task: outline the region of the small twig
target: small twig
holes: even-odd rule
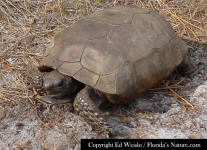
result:
[[[171,89],[175,89],[186,88],[190,88],[199,86],[201,84],[194,84],[196,85],[183,86],[179,85],[181,86],[175,86],[177,85],[171,86],[173,85],[167,86],[170,87]],[[164,90],[168,90],[168,88],[166,87],[161,87],[159,88],[160,87],[157,88],[149,89],[149,91],[155,91]]]
[[[166,4],[161,1],[163,4],[164,5],[167,7],[167,11],[171,14],[171,16],[180,21],[182,21],[200,30],[207,33],[207,30],[201,28],[193,24],[188,21],[187,21],[181,17],[176,15],[175,13],[171,12],[169,7],[166,5],[168,4]]]
[[[20,121],[22,121],[28,117],[30,115],[36,110],[38,109],[38,107],[42,104],[39,104],[36,106],[22,117]]]
[[[63,23],[57,18],[55,17],[56,20],[65,27],[68,28],[66,27],[70,27],[69,26]]]
[[[35,138],[35,142],[37,142],[42,138],[45,136],[45,132],[41,130],[39,135]]]
[[[174,91],[172,88],[168,87],[167,87],[174,95],[182,100],[188,105],[193,108],[194,108],[194,106],[184,98]]]

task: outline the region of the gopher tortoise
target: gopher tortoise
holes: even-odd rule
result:
[[[172,28],[168,22],[156,12],[146,9],[129,6],[117,6],[97,12],[78,21],[70,27],[56,35],[51,45],[46,51],[42,64],[38,67],[40,71],[45,73],[43,77],[43,86],[47,92],[46,96],[41,97],[41,100],[50,104],[58,104],[62,103],[73,102],[74,109],[79,115],[83,117],[98,131],[107,137],[111,130],[104,117],[105,116],[101,109],[106,99],[113,103],[127,103],[139,96],[139,94],[144,92],[169,76],[176,67],[181,67],[183,72],[190,72],[193,66],[186,54],[187,48],[184,42],[176,36]]]

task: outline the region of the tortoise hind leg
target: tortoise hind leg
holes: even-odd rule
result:
[[[181,75],[188,75],[196,71],[197,69],[196,65],[191,61],[189,57],[186,56],[183,60],[181,64],[178,66],[178,70]]]
[[[83,118],[87,123],[91,125],[94,130],[99,134],[101,138],[109,138],[109,136],[112,132],[112,130],[107,122],[104,118],[105,115],[104,114],[100,109],[101,104],[102,104],[107,100],[103,98],[105,97],[96,96],[98,95],[92,96],[95,94],[91,88],[90,87],[86,87],[80,91],[77,95],[75,99],[73,104],[75,112]]]

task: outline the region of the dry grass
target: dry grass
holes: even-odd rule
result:
[[[0,0],[0,38],[1,36],[0,46],[0,105],[9,105],[16,104],[25,100],[28,100],[33,103],[34,98],[35,100],[38,92],[35,92],[39,85],[39,79],[34,74],[38,72],[37,67],[50,40],[54,35],[57,32],[69,26],[82,17],[82,16],[90,14],[99,9],[103,9],[115,5],[135,5],[141,7],[147,7],[158,11],[168,19],[179,36],[185,39],[202,43],[207,43],[207,0],[125,0],[61,0]]]
[[[203,44],[207,44],[207,1],[205,0],[157,0],[157,3],[151,3],[151,5],[150,6],[156,10],[158,10],[162,15],[166,16],[167,20],[169,20],[171,24],[179,36],[185,39],[198,42]]]

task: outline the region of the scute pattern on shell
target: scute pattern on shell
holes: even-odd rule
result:
[[[153,86],[161,80],[169,75],[182,61],[187,49],[184,43],[180,39],[176,37],[172,28],[168,22],[156,12],[141,8],[126,6],[119,6],[106,9],[103,11],[99,11],[76,22],[69,28],[58,34],[55,38],[55,43],[53,47],[49,49],[48,54],[45,59],[44,65],[51,67],[66,75],[68,75],[83,83],[92,87],[104,93],[127,96],[127,95],[140,93]],[[175,46],[179,43],[179,47]]]

